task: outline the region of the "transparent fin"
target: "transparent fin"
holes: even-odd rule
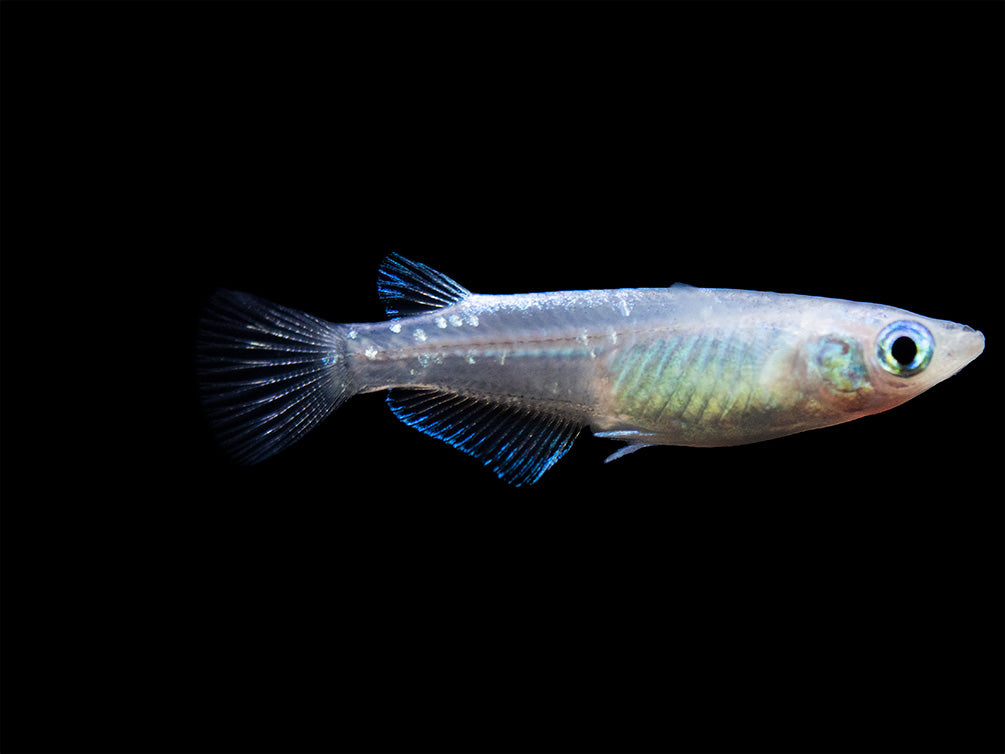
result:
[[[378,270],[378,294],[384,303],[386,312],[390,316],[444,307],[458,302],[470,295],[469,291],[450,278],[425,265],[410,260],[396,253],[386,256]]]
[[[646,438],[651,438],[655,436],[651,433],[632,430],[618,431],[594,432],[594,436],[609,439],[623,440],[628,444],[613,453],[606,458],[604,463],[609,463],[643,448],[658,444],[656,443],[648,442]]]
[[[652,446],[654,444],[648,443],[633,443],[625,446],[610,455],[605,459],[604,463],[609,463],[643,448]]]
[[[197,366],[203,405],[222,447],[236,460],[243,463],[257,463],[295,442],[324,418],[351,394],[344,342],[337,326],[320,319],[245,293],[221,290],[209,300],[201,323],[197,355]]]
[[[533,484],[570,449],[581,428],[579,424],[559,416],[523,407],[508,406],[483,399],[430,390],[394,389],[389,392],[387,400],[390,409],[402,422],[440,440],[480,460],[504,481],[515,486]]]

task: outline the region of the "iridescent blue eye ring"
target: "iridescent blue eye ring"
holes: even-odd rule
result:
[[[917,322],[909,321],[896,321],[886,326],[879,334],[876,344],[876,352],[880,365],[887,371],[899,377],[910,377],[923,371],[929,364],[934,351],[934,340],[929,330]]]

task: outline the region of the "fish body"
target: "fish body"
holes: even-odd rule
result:
[[[245,294],[222,292],[212,300],[203,323],[199,363],[204,403],[224,445],[239,461],[258,462],[294,441],[353,394],[389,389],[388,406],[399,419],[482,460],[508,483],[533,483],[567,451],[582,428],[628,443],[608,460],[648,445],[722,446],[749,443],[836,424],[892,408],[952,375],[983,351],[983,335],[964,325],[923,317],[894,307],[801,295],[700,288],[679,284],[667,288],[623,289],[499,295],[476,295],[426,266],[392,254],[380,268],[378,289],[391,315],[407,315],[378,323],[334,324]]]

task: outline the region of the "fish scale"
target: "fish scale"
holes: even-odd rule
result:
[[[209,302],[201,323],[198,350],[200,397],[222,447],[238,462],[256,463],[292,444],[354,394],[388,389],[388,407],[399,420],[478,459],[508,484],[532,484],[567,452],[584,426],[597,435],[626,442],[608,461],[649,445],[723,446],[751,443],[844,422],[895,407],[955,373],[983,351],[983,335],[965,325],[923,317],[895,307],[808,296],[683,286],[498,295],[476,295],[440,272],[395,254],[379,266],[378,289],[391,321],[337,324],[242,293],[221,290]],[[894,349],[907,338],[913,347]]]
[[[611,367],[617,374],[612,392],[624,411],[645,421],[650,429],[656,430],[664,423],[696,424],[704,421],[717,424],[724,419],[726,406],[737,393],[737,382],[748,369],[743,360],[747,352],[742,342],[736,344],[719,332],[685,337],[679,335],[657,340],[650,344],[638,344],[617,356]],[[644,376],[647,381],[644,390],[639,382]],[[656,358],[655,367],[646,368]]]

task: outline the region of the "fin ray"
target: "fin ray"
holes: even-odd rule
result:
[[[378,293],[385,306],[386,313],[390,316],[406,313],[412,313],[445,307],[459,302],[472,293],[449,277],[421,263],[410,260],[396,253],[392,253],[383,259],[378,272]]]
[[[510,406],[485,398],[426,389],[398,389],[389,390],[387,402],[394,415],[405,424],[438,439],[478,459],[504,481],[515,486],[533,484],[570,449],[581,428],[579,423],[548,411],[531,409],[523,406]]]
[[[221,290],[210,299],[201,322],[197,356],[202,404],[222,446],[237,462],[256,463],[292,444],[327,416],[354,391],[350,385],[344,342],[335,325],[300,311],[281,306],[249,294]]]
[[[644,448],[659,444],[649,441],[655,437],[653,433],[635,430],[618,430],[614,431],[606,431],[594,432],[594,436],[608,439],[623,440],[626,444],[605,458],[604,463],[609,463]]]

